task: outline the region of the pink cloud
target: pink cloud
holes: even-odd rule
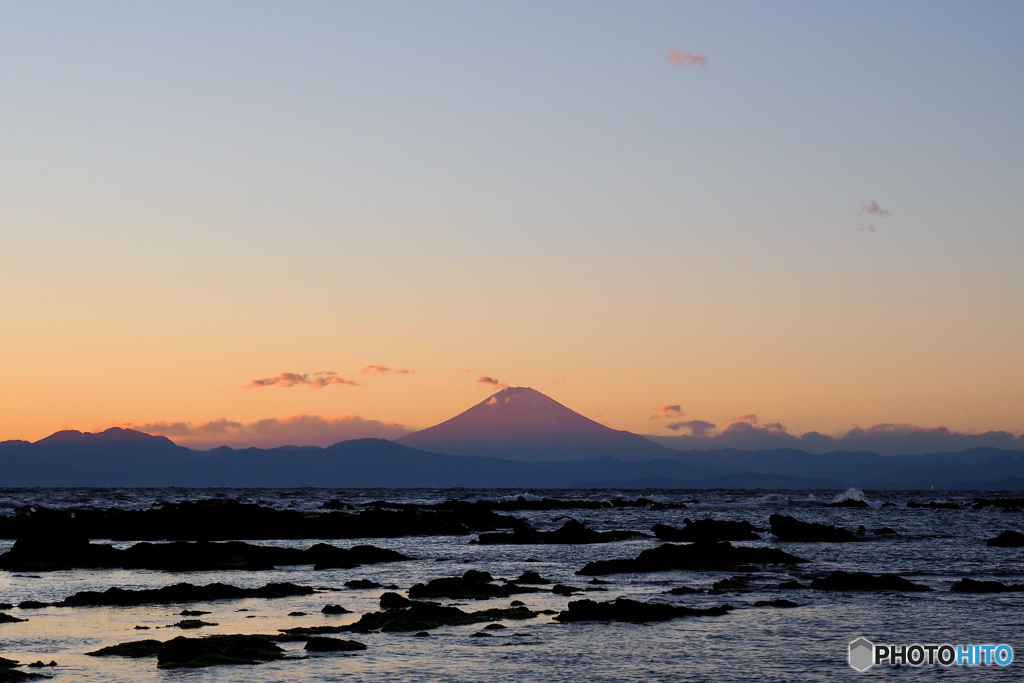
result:
[[[507,387],[507,383],[504,383],[497,379],[488,376],[483,375],[474,381],[482,385],[494,387],[503,389]]]
[[[861,209],[860,214],[875,215],[883,218],[890,216],[891,212],[888,210],[883,209],[878,205],[876,201],[872,200],[870,204],[866,205]]]
[[[691,436],[701,437],[710,435],[716,426],[716,424],[701,420],[692,420],[688,421],[682,421],[670,423],[664,426],[673,431],[687,430]]]
[[[359,374],[364,375],[389,374],[408,375],[415,374],[415,371],[403,368],[393,369],[384,366],[376,365],[371,365],[363,367],[359,372]]]
[[[360,386],[359,382],[340,377],[337,372],[325,371],[312,374],[288,372],[283,372],[276,376],[268,378],[256,379],[247,384],[245,388],[259,388],[273,386],[288,388],[301,385],[307,385],[319,388],[333,385],[354,386]]]
[[[651,420],[666,418],[676,418],[684,416],[686,414],[679,404],[668,404],[655,407],[655,414],[651,416]]]
[[[396,439],[411,431],[403,425],[364,419],[357,416],[324,417],[317,415],[298,415],[284,418],[271,418],[248,423],[219,419],[197,424],[185,422],[159,422],[137,425],[129,423],[125,427],[152,434],[166,436],[180,445],[200,449],[208,449],[226,445],[237,448],[255,447],[268,448],[286,445],[305,446],[328,446],[341,441],[360,438],[373,438]]]
[[[703,68],[707,66],[707,60],[704,56],[700,55],[680,52],[679,50],[671,49],[668,54],[667,59],[668,63],[674,66],[680,67],[689,65]]]

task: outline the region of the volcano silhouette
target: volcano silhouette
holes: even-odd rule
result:
[[[525,387],[509,387],[445,422],[398,439],[401,444],[422,450],[454,455],[470,455],[532,461],[577,461],[611,457],[621,460],[646,460],[671,457],[672,451],[630,432],[613,430],[575,412],[536,390]]]

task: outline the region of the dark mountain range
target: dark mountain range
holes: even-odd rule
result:
[[[609,457],[625,461],[646,460],[671,457],[673,452],[634,433],[610,429],[573,411],[534,389],[523,387],[509,387],[445,422],[398,439],[398,443],[418,449],[455,455],[470,455],[539,462],[580,461]]]
[[[349,440],[328,447],[228,448],[200,451],[178,446],[167,438],[116,428],[95,434],[64,430],[32,444],[25,441],[0,441],[0,487],[64,486],[131,487],[183,486],[188,487],[296,487],[655,488],[900,489],[1024,489],[1024,452],[986,448],[955,453],[885,456],[869,452],[808,453],[795,449],[672,451],[627,432],[612,430],[585,418],[530,388],[506,389],[453,419],[394,442],[378,439]]]

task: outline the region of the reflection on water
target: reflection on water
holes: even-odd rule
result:
[[[753,545],[777,546],[811,560],[810,564],[751,573],[748,592],[672,596],[664,591],[681,584],[705,590],[729,573],[685,571],[608,576],[606,590],[585,596],[604,601],[620,596],[701,607],[729,603],[738,608],[726,616],[643,625],[594,623],[558,624],[547,615],[523,622],[508,622],[490,637],[473,637],[480,626],[441,627],[425,639],[402,633],[358,634],[369,649],[355,654],[306,655],[300,642],[282,645],[295,660],[201,670],[159,671],[153,659],[92,658],[87,651],[127,640],[221,633],[273,633],[289,627],[347,623],[376,608],[382,590],[350,590],[343,582],[362,577],[408,589],[412,584],[476,568],[507,579],[532,569],[550,580],[584,588],[588,579],[573,573],[591,560],[633,556],[660,543],[654,538],[585,546],[476,546],[468,536],[330,541],[347,547],[364,541],[414,556],[413,561],[315,572],[307,565],[274,570],[168,573],[155,571],[85,570],[33,574],[0,572],[0,602],[55,601],[82,590],[103,590],[109,587],[155,588],[182,581],[201,584],[219,581],[249,588],[280,580],[332,590],[312,596],[121,608],[51,608],[7,611],[28,622],[0,625],[0,655],[26,662],[57,660],[59,667],[43,671],[59,681],[165,681],[400,680],[549,681],[610,680],[828,680],[857,675],[846,663],[847,645],[859,635],[878,642],[1009,643],[1024,658],[1021,630],[1024,594],[966,595],[949,593],[949,584],[966,576],[1024,583],[1024,549],[986,548],[984,540],[1007,528],[1023,530],[1022,514],[995,511],[906,509],[906,500],[938,500],[934,493],[866,492],[869,508],[825,508],[821,503],[857,495],[832,491],[750,492],[724,491],[532,491],[541,496],[597,499],[646,497],[667,502],[699,499],[686,510],[615,509],[512,512],[542,529],[555,529],[569,516],[597,529],[649,529],[655,522],[680,526],[685,517],[745,520],[765,530],[774,511],[849,528],[893,526],[901,536],[851,544],[776,543],[766,532]],[[434,502],[453,497],[471,499],[515,495],[518,491],[340,490],[37,489],[0,491],[0,513],[33,503],[54,507],[107,506],[146,508],[155,502],[227,497],[284,508],[314,510],[331,497],[355,504],[372,500]],[[897,573],[936,590],[920,594],[832,593],[778,590],[779,581],[837,570]],[[1007,667],[871,669],[873,675],[931,678],[943,673],[965,680],[1020,680],[1020,662]],[[546,592],[516,596],[534,610],[561,610],[573,599]],[[183,608],[210,611],[201,619],[218,624],[192,632],[172,627]],[[754,601],[787,597],[801,605],[793,609],[755,608]],[[509,599],[455,602],[468,610],[507,606]],[[326,603],[340,603],[354,614],[328,617],[319,612]],[[973,500],[973,493],[944,493],[941,498],[961,503]],[[267,542],[271,545],[308,547],[317,539]]]

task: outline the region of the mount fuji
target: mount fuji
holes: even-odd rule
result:
[[[673,457],[675,452],[633,433],[611,429],[575,412],[536,390],[525,387],[509,387],[445,422],[398,439],[398,443],[417,449],[452,455],[481,456],[533,462],[557,462],[592,460],[609,457],[624,461],[650,460]]]

